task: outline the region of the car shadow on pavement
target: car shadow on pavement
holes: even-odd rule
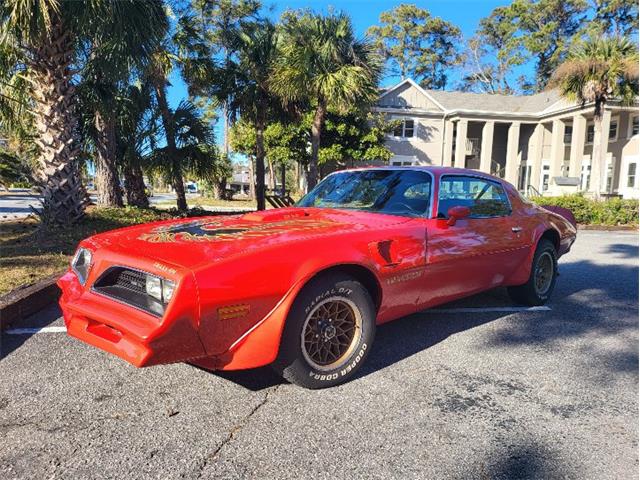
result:
[[[561,273],[550,304],[551,311],[527,312],[524,320],[506,322],[486,336],[485,348],[547,343],[585,335],[610,335],[631,333],[631,340],[624,351],[604,351],[593,346],[593,355],[601,358],[611,373],[637,372],[638,358],[637,334],[638,330],[638,270],[637,266],[596,264],[589,261],[561,263],[560,268]],[[439,343],[453,335],[511,315],[509,312],[478,312],[457,314],[444,314],[419,312],[378,327],[373,348],[366,362],[357,376],[362,377],[381,370]],[[505,289],[496,289],[488,292],[442,306],[437,309],[474,306],[502,306],[509,302]]]
[[[16,325],[17,328],[39,328],[46,327],[60,318],[62,314],[60,309],[57,303],[53,303],[45,308]],[[27,333],[16,335],[10,335],[5,332],[0,332],[0,361],[17,349],[29,339],[34,334]]]
[[[247,389],[255,392],[285,383],[287,382],[275,372],[270,366],[267,366],[248,370],[208,372],[219,377],[232,382]]]
[[[601,313],[604,308],[614,317],[617,309],[628,316],[633,304],[637,306],[638,282],[638,268],[633,266],[595,264],[589,261],[560,263],[561,273],[550,305],[551,311],[527,312],[524,321],[507,322],[487,337],[486,347],[551,342],[575,336],[597,333],[610,334],[637,329],[637,321],[603,319]],[[427,311],[410,315],[378,327],[373,348],[365,364],[355,378],[361,378],[391,366],[421,351],[428,349],[454,335],[503,318],[515,312],[477,312],[446,314]],[[235,383],[253,391],[258,391],[284,382],[269,366],[251,370],[210,373]],[[437,310],[452,308],[479,308],[516,306],[509,297],[505,288],[499,288],[440,306]],[[637,370],[638,357],[637,346],[631,345],[626,352],[596,352],[601,357],[607,357],[607,364],[613,373]]]

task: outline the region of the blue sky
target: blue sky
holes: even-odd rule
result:
[[[403,1],[375,0],[355,0],[327,2],[323,1],[301,0],[289,0],[281,2],[272,2],[264,1],[265,9],[265,15],[277,20],[282,12],[288,9],[310,8],[317,12],[325,12],[330,8],[343,11],[351,16],[355,29],[359,35],[363,35],[368,27],[377,23],[381,12],[392,9]],[[432,15],[440,17],[457,25],[462,31],[465,38],[473,35],[480,19],[489,15],[492,10],[496,7],[509,4],[511,0],[441,0],[415,1],[405,0],[405,3],[414,3],[419,7],[428,10]],[[181,100],[187,98],[186,86],[175,73],[171,79],[172,85],[169,90],[169,101],[174,108]],[[399,79],[387,76],[381,83],[386,86],[394,83]],[[217,124],[216,133],[217,141],[221,140],[221,129]]]

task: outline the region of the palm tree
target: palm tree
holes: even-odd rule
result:
[[[184,193],[183,178],[185,174],[208,181],[214,181],[219,156],[214,143],[213,133],[207,124],[200,116],[196,107],[189,102],[184,101],[173,111],[169,110],[170,117],[165,122],[173,128],[173,146],[168,144],[164,147],[156,148],[151,152],[146,160],[151,168],[161,173],[167,180],[175,182],[178,177]],[[185,208],[181,209],[178,202],[178,209],[186,211],[186,197],[185,200]]]
[[[274,105],[275,97],[271,90],[271,73],[278,55],[278,36],[275,25],[271,22],[266,20],[244,24],[237,34],[237,44],[239,61],[236,70],[239,74],[237,78],[236,90],[231,97],[229,104],[232,109],[239,111],[241,116],[252,123],[255,128],[256,136],[256,150],[255,154],[256,170],[256,197],[258,210],[265,210],[265,146],[264,135],[270,111]]]
[[[76,90],[74,75],[81,59],[87,59],[80,54],[92,43],[97,32],[103,32],[110,28],[116,33],[122,24],[112,22],[114,18],[125,19],[129,8],[146,5],[146,0],[111,1],[107,0],[77,1],[73,0],[4,0],[0,5],[0,48],[9,47],[18,53],[15,69],[20,71],[29,82],[31,107],[34,117],[35,142],[39,149],[37,178],[43,194],[43,205],[42,218],[45,223],[66,225],[76,222],[83,216],[87,198],[81,179],[79,165],[81,149],[79,142]]]
[[[155,113],[153,109],[151,87],[147,83],[137,86],[130,86],[118,96],[116,115],[117,151],[117,157],[121,160],[127,204],[145,208],[149,206],[143,175],[143,168],[148,166],[145,161],[146,155],[150,152],[153,139],[157,133]]]
[[[189,15],[182,15],[175,23],[175,28],[171,37],[167,37],[153,52],[149,63],[146,68],[144,77],[153,86],[157,105],[162,122],[168,155],[166,160],[172,160],[171,174],[169,179],[176,193],[177,207],[179,211],[186,211],[188,207],[186,200],[182,170],[179,160],[177,135],[178,127],[174,124],[175,116],[169,105],[167,97],[167,87],[170,83],[169,77],[175,66],[180,67],[182,76],[188,86],[191,93],[197,93],[202,87],[203,79],[211,78],[213,67],[208,44],[204,41],[202,31],[198,26],[195,18]]]
[[[120,91],[136,70],[140,70],[148,60],[150,54],[163,38],[168,25],[167,18],[162,0],[130,0],[126,2],[113,2],[118,5],[110,10],[111,18],[104,18],[95,31],[87,57],[87,64],[83,70],[83,80],[80,87],[86,108],[85,114],[91,118],[85,123],[90,125],[88,136],[94,146],[96,170],[96,182],[98,193],[98,204],[108,206],[123,206],[118,170],[116,136],[116,120],[117,98]]]
[[[215,52],[222,65],[223,72],[232,70],[233,60],[237,54],[236,31],[241,28],[241,24],[256,19],[261,6],[259,1],[255,0],[193,0],[193,4],[199,16],[199,20],[203,27],[203,34]],[[215,79],[220,88],[220,97],[216,99],[222,110],[221,114],[223,123],[223,152],[225,156],[229,154],[229,125],[232,113],[229,108],[229,97],[233,91],[234,84],[232,75],[225,75]],[[227,97],[222,96],[223,89],[228,93]]]
[[[633,103],[638,93],[638,51],[636,45],[627,39],[620,37],[592,37],[587,40],[579,43],[570,53],[566,61],[558,67],[552,77],[550,85],[559,88],[563,96],[572,101],[578,101],[584,104],[594,104],[594,134],[591,177],[596,198],[600,198],[602,191],[602,177],[606,167],[606,141],[604,137],[608,132],[602,132],[602,117],[606,104],[611,101],[618,101],[628,105]]]
[[[356,39],[351,21],[347,15],[331,13],[325,16],[305,12],[286,16],[284,26],[285,37],[282,53],[273,72],[272,89],[286,101],[296,101],[307,100],[315,104],[315,112],[312,124],[311,147],[311,155],[307,183],[309,188],[314,188],[318,179],[318,155],[321,137],[327,111],[333,109],[344,111],[356,106],[366,106],[378,96],[377,85],[382,69],[382,60],[377,53],[373,43],[366,39],[360,40]]]

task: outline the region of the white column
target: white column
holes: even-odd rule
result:
[[[481,153],[479,170],[485,173],[491,173],[491,167],[493,143],[495,121],[486,121],[482,130]]]
[[[584,149],[586,134],[586,118],[583,116],[578,114],[573,117],[570,157],[569,177],[580,177],[581,171],[581,166],[584,154]]]
[[[445,120],[445,128],[443,140],[444,142],[443,157],[441,163],[444,166],[451,166],[452,161],[453,147],[453,139],[454,123],[450,120]]]
[[[564,135],[565,125],[563,121],[557,119],[553,121],[551,150],[550,159],[550,176],[552,177],[562,176],[562,166],[564,158]]]
[[[456,135],[455,162],[454,166],[458,168],[465,168],[465,157],[466,147],[468,120],[459,120],[457,124]]]
[[[513,122],[510,126],[508,132],[505,173],[505,179],[513,185],[517,185],[518,177],[518,148],[519,144],[520,122]]]
[[[591,173],[589,191],[594,193],[599,190],[598,194],[605,192],[606,182],[606,162],[608,147],[608,140],[611,117],[611,111],[606,110],[602,113],[601,128],[600,132],[594,131],[594,150],[591,159]],[[597,141],[595,137],[599,132],[600,138],[600,142],[603,158],[601,163],[595,155],[595,145]]]
[[[544,138],[544,132],[545,128],[543,124],[541,123],[536,125],[530,143],[529,153],[531,160],[531,173],[529,182],[535,189],[539,189],[542,165],[542,158]]]

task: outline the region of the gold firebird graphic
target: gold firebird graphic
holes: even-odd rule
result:
[[[335,225],[335,222],[320,220],[295,219],[264,224],[243,223],[234,225],[225,225],[221,221],[198,220],[177,225],[160,226],[152,229],[150,233],[146,233],[139,236],[139,240],[155,243],[170,243],[180,241],[191,242],[216,241],[226,241],[237,240],[241,238],[258,238],[285,232],[304,232]]]

